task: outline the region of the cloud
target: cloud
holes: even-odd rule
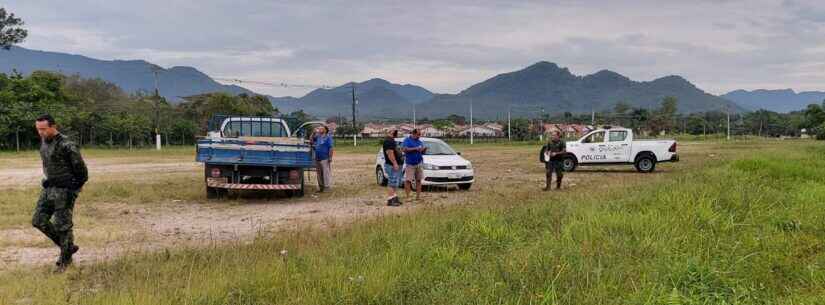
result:
[[[821,66],[825,44],[825,6],[819,2],[755,0],[743,1],[468,1],[376,1],[365,3],[346,1],[212,1],[154,0],[125,2],[84,0],[53,2],[11,0],[6,7],[27,21],[32,34],[23,47],[80,54],[106,59],[143,59],[165,66],[191,65],[213,76],[303,84],[333,85],[381,76],[395,82],[419,84],[438,92],[457,92],[494,75],[519,69],[541,60],[555,62],[581,75],[607,68],[638,80],[650,80],[669,74],[681,74],[709,92],[720,93],[739,88],[794,88],[800,90],[825,90],[825,71],[817,70]],[[307,90],[249,86],[258,91],[275,95],[301,95]]]

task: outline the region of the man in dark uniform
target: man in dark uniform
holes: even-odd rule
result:
[[[32,221],[33,226],[42,232],[61,249],[57,264],[57,272],[63,272],[72,262],[72,255],[78,251],[79,247],[74,244],[72,215],[75,201],[81,189],[88,179],[88,174],[86,166],[79,152],[78,147],[65,136],[59,133],[52,116],[45,114],[36,119],[36,127],[41,140],[40,152],[45,178],[42,182],[43,189],[38,200]]]
[[[540,162],[545,163],[546,173],[546,187],[542,190],[547,191],[551,189],[551,181],[552,175],[555,171],[556,177],[556,189],[560,189],[563,177],[563,155],[566,150],[566,142],[562,140],[559,132],[554,132],[550,140],[547,144],[542,147],[540,154]]]

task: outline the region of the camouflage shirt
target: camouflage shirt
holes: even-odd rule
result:
[[[48,186],[58,187],[79,190],[85,184],[88,179],[88,173],[87,168],[80,154],[78,147],[63,134],[58,134],[50,140],[43,140],[41,144],[40,151],[43,166],[43,170],[46,177]]]
[[[548,162],[552,160],[555,161],[562,159],[560,156],[555,156],[551,158],[551,160],[545,160],[545,153],[549,151],[550,152],[556,152],[554,153],[563,152],[566,150],[566,143],[564,140],[552,141],[544,145],[541,150],[540,155],[540,162],[544,163]]]

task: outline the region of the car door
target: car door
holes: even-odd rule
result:
[[[628,141],[628,136],[629,132],[626,130],[610,130],[607,137],[606,148],[608,156],[609,162],[628,162],[631,148],[630,141]]]
[[[581,142],[581,151],[580,162],[587,163],[603,163],[610,162],[607,152],[605,140],[605,130],[594,132],[585,137]]]

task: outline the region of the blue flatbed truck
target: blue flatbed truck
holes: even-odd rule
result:
[[[303,196],[305,187],[305,171],[314,170],[313,152],[305,136],[307,127],[317,122],[304,123],[291,130],[287,118],[235,116],[221,116],[214,116],[210,122],[208,136],[197,141],[196,161],[204,164],[204,177],[207,198],[221,198],[231,190],[285,191],[291,196]]]

